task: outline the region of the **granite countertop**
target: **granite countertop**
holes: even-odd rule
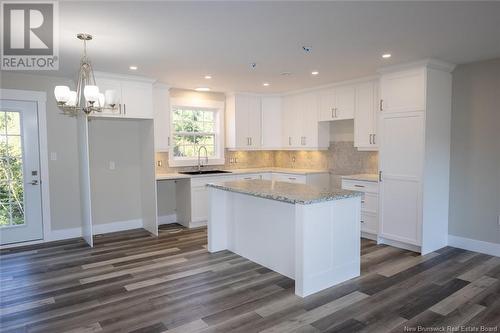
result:
[[[242,174],[263,173],[271,172],[280,173],[286,173],[300,175],[314,174],[329,173],[329,170],[300,169],[290,168],[280,168],[271,167],[267,168],[259,168],[237,169],[219,169],[221,170],[228,171],[231,173],[209,174],[193,175],[189,175],[177,173],[156,174],[156,180],[170,180],[183,179],[203,177],[226,176]]]
[[[362,196],[363,192],[345,190],[338,188],[332,189],[328,191],[323,191],[310,185],[284,182],[264,180],[241,180],[207,184],[207,186],[223,190],[250,195],[257,197],[279,201],[294,204],[309,204],[343,199]]]
[[[341,176],[342,179],[353,180],[361,181],[378,182],[379,180],[379,178],[378,174],[356,174],[352,175],[347,175]]]

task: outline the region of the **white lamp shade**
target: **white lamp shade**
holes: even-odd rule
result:
[[[98,102],[98,106],[100,107],[104,107],[105,105],[105,95],[103,93],[99,93]]]
[[[105,96],[106,104],[109,105],[113,105],[118,103],[117,98],[117,94],[115,90],[106,90],[105,92]]]
[[[70,90],[68,86],[56,86],[54,89],[54,94],[57,102],[62,102],[66,103],[68,101],[69,97]]]
[[[99,89],[97,86],[91,85],[87,85],[89,86],[85,86],[84,91],[84,95],[85,99],[89,102],[94,102],[98,101],[99,97]]]
[[[67,105],[72,106],[76,106],[77,100],[77,95],[76,91],[69,91],[68,96],[68,98]]]

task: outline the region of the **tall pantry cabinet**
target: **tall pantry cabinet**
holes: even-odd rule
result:
[[[381,70],[380,90],[379,143],[380,197],[379,205],[380,219],[379,242],[401,247],[420,252],[424,254],[434,251],[447,245],[448,226],[450,146],[451,94],[453,65],[436,61],[428,61],[406,66]]]

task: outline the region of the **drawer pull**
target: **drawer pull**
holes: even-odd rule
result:
[[[365,200],[361,200],[361,203],[365,203]]]
[[[287,178],[290,180],[296,180],[296,178],[292,177]]]
[[[364,224],[366,222],[363,220],[359,221]]]
[[[356,187],[363,188],[366,186],[362,185],[355,184],[354,186]]]
[[[250,180],[253,178],[249,177],[245,177],[244,180]]]

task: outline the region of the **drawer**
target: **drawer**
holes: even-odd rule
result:
[[[366,212],[370,213],[377,214],[378,210],[378,196],[377,194],[369,193],[365,193],[362,198],[361,204],[361,208],[362,212]]]
[[[204,186],[209,183],[221,182],[234,180],[236,178],[232,175],[229,176],[225,175],[224,176],[220,175],[222,176],[217,176],[201,177],[191,178],[191,186],[193,187],[197,187]]]
[[[342,188],[344,189],[358,191],[364,192],[377,193],[379,192],[379,188],[378,183],[374,182],[363,181],[359,181],[343,179],[342,182]]]
[[[235,178],[235,180],[258,180],[262,179],[262,175],[260,174],[243,174],[234,176]]]
[[[287,174],[283,173],[273,173],[272,176],[272,180],[277,181],[287,182],[296,183],[306,184],[306,176],[304,175]]]
[[[374,214],[361,213],[361,231],[373,234],[377,234],[378,232],[378,215]]]

